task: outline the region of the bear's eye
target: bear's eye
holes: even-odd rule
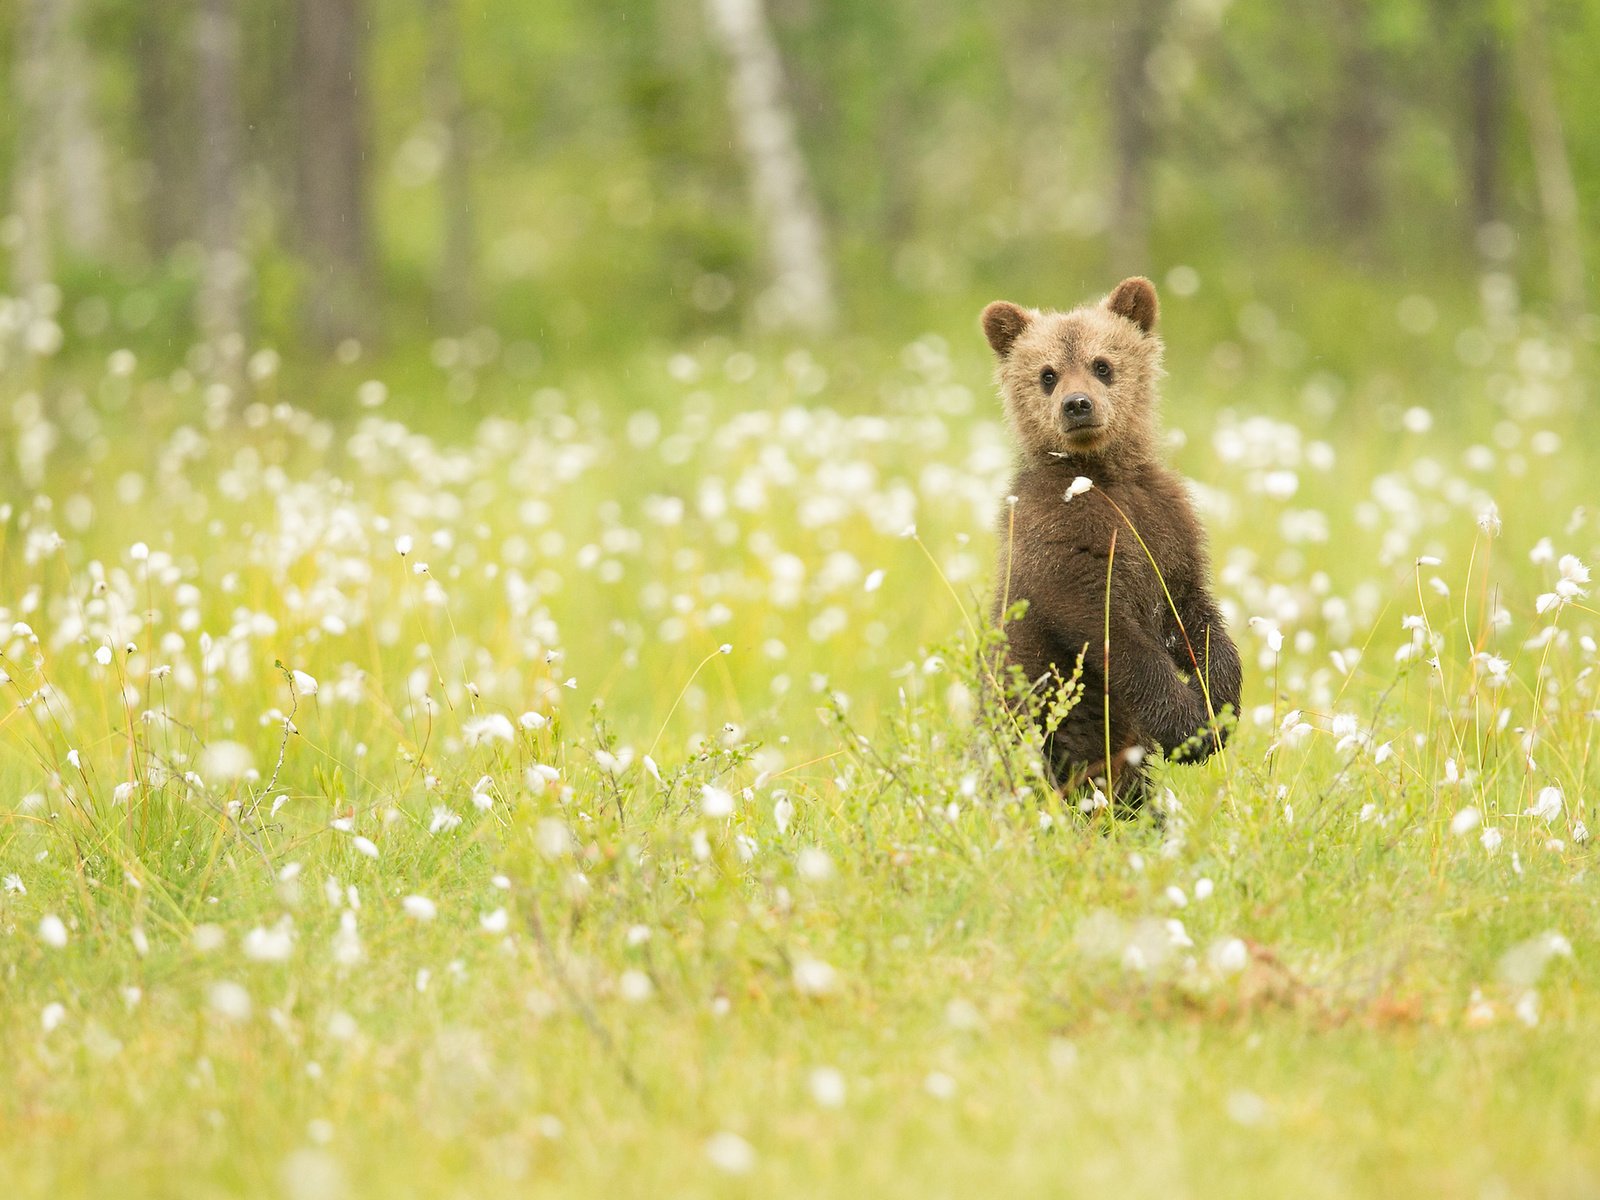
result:
[[[1057,373],[1052,369],[1047,367],[1041,371],[1040,380],[1042,386],[1047,394],[1052,390],[1058,379]]]
[[[1091,365],[1094,373],[1099,379],[1109,382],[1113,373],[1111,365],[1108,360],[1101,358],[1096,358]]]

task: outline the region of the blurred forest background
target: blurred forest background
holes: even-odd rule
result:
[[[905,338],[928,331],[971,341],[976,308],[999,294],[1032,304],[1072,304],[1132,271],[1151,274],[1171,297],[1200,296],[1177,335],[1203,347],[1286,322],[1301,332],[1272,342],[1283,366],[1308,357],[1337,370],[1437,356],[1470,362],[1477,343],[1455,339],[1412,353],[1418,335],[1514,315],[1592,341],[1590,269],[1600,249],[1588,217],[1600,204],[1600,111],[1588,98],[1600,59],[1600,5],[1590,0],[1347,0],[1287,5],[1205,0],[989,0],[682,0],[13,0],[0,8],[8,101],[0,115],[0,192],[13,328],[50,329],[96,356],[131,342],[148,358],[238,374],[261,344],[303,364],[351,359],[360,347],[400,359],[448,339],[523,376],[717,334]]]

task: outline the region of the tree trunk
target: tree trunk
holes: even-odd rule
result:
[[[297,0],[296,29],[300,93],[296,183],[301,248],[309,268],[310,292],[307,313],[311,336],[329,343],[366,334],[371,328],[368,288],[371,266],[366,168],[368,129],[364,75],[367,26],[361,0]]]
[[[1337,28],[1340,82],[1332,101],[1334,108],[1330,133],[1329,186],[1335,230],[1359,250],[1368,250],[1381,211],[1377,161],[1385,133],[1380,103],[1382,81],[1379,61],[1368,31],[1367,0],[1336,0],[1331,10]]]
[[[1529,0],[1517,8],[1516,72],[1523,105],[1529,124],[1530,145],[1548,252],[1551,289],[1559,323],[1566,324],[1587,312],[1587,293],[1578,191],[1567,152],[1558,99],[1553,83],[1547,12],[1542,0]]]
[[[1467,62],[1465,83],[1469,107],[1469,184],[1472,217],[1475,231],[1500,219],[1501,148],[1504,80],[1500,51],[1492,25],[1486,19],[1480,26]]]
[[[732,118],[746,162],[772,280],[756,307],[762,325],[818,333],[831,329],[836,313],[824,227],[784,93],[783,69],[761,0],[706,0],[710,27],[732,66],[728,95]]]
[[[111,224],[107,156],[95,118],[91,86],[94,71],[82,38],[78,0],[53,0],[56,43],[54,52],[55,132],[56,167],[60,175],[61,214],[64,242],[75,254],[92,259],[104,256],[109,247]]]
[[[174,36],[181,25],[174,18],[175,0],[148,0],[148,10],[134,49],[138,113],[144,159],[148,170],[148,189],[145,196],[145,229],[148,249],[157,260],[167,257],[191,232],[195,213],[195,172],[191,147],[195,144],[194,117],[199,106],[191,101],[190,80],[173,48]]]
[[[1159,41],[1167,0],[1136,0],[1128,5],[1118,20],[1109,99],[1115,167],[1113,206],[1110,227],[1112,255],[1116,271],[1126,274],[1149,272],[1149,169],[1155,138],[1153,90],[1146,77],[1146,66]]]
[[[443,227],[442,250],[437,282],[439,311],[446,322],[459,328],[470,321],[474,312],[475,246],[467,120],[461,77],[459,14],[456,0],[428,0],[428,16],[432,34],[428,66],[429,109],[445,145],[439,180]]]
[[[52,48],[55,40],[54,25],[59,13],[53,0],[25,0],[20,14],[15,82],[17,122],[16,129],[17,158],[14,177],[14,207],[21,226],[12,259],[12,288],[17,295],[36,304],[54,277],[52,211],[54,207],[50,163],[52,113],[51,98]]]
[[[212,355],[212,369],[217,379],[236,388],[242,381],[244,306],[248,269],[240,238],[239,169],[241,128],[238,86],[240,58],[237,0],[201,0],[196,20],[199,113],[200,117],[199,168],[203,260],[198,302],[198,324]]]

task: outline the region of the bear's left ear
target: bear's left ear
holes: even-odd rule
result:
[[[1143,333],[1148,334],[1153,330],[1157,320],[1159,309],[1155,286],[1145,277],[1132,277],[1120,282],[1104,302],[1106,309],[1137,324]]]

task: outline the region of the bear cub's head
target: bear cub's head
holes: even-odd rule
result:
[[[1162,344],[1154,331],[1159,308],[1155,288],[1147,278],[1135,277],[1124,280],[1103,301],[1064,312],[1030,310],[1002,300],[989,304],[982,313],[982,329],[998,360],[997,377],[1009,420],[1026,460],[1050,461],[1051,455],[1089,461],[1137,462],[1152,453],[1155,442],[1156,385],[1161,373]]]

